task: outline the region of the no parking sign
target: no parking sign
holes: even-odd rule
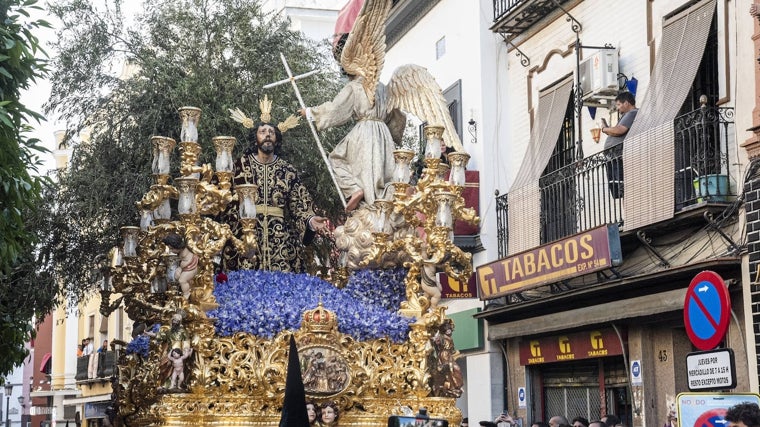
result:
[[[712,350],[723,340],[729,325],[731,305],[727,288],[722,278],[717,273],[710,271],[702,271],[693,278],[687,290],[684,305],[684,318],[687,334],[693,344],[700,350]]]

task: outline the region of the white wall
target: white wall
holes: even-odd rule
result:
[[[300,31],[308,38],[319,41],[326,39],[331,37],[334,31],[335,23],[340,9],[346,2],[346,0],[264,0],[262,3],[262,10],[278,13],[290,18],[291,22],[290,28],[295,31]]]

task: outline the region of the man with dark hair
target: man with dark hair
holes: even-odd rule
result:
[[[248,136],[248,147],[234,165],[233,185],[256,184],[258,188],[256,207],[257,216],[256,231],[256,239],[259,251],[255,258],[243,257],[230,245],[225,248],[225,264],[227,270],[248,269],[257,269],[300,273],[305,271],[305,261],[303,257],[303,247],[311,242],[316,232],[327,227],[326,218],[315,215],[311,196],[299,178],[296,169],[278,155],[283,139],[281,130],[272,123],[261,122],[252,127]],[[240,224],[234,220],[231,225],[233,233],[239,236],[241,232]],[[233,206],[231,214],[234,218],[238,218],[237,206]]]
[[[589,422],[586,418],[579,416],[573,419],[571,423],[571,427],[589,427]]]
[[[760,408],[756,403],[744,402],[733,406],[728,409],[724,418],[728,423],[726,427],[760,427]]]
[[[589,427],[607,427],[606,423],[600,420],[594,420],[589,423]]]
[[[609,160],[606,165],[610,192],[613,198],[622,198],[624,193],[623,182],[623,170],[622,153],[623,147],[622,143],[635,119],[638,110],[635,105],[635,97],[629,92],[622,92],[615,97],[616,110],[623,115],[615,126],[605,126],[600,130],[607,135],[605,142],[604,148]]]
[[[607,414],[601,418],[601,421],[605,423],[607,427],[613,427],[620,423],[620,418],[613,414]]]

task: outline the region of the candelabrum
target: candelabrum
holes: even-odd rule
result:
[[[153,156],[152,169],[154,183],[136,206],[140,214],[140,225],[121,227],[123,244],[110,252],[108,265],[101,269],[103,278],[101,311],[111,313],[123,299],[130,318],[147,324],[166,321],[173,311],[181,310],[192,318],[205,319],[205,311],[216,306],[213,290],[215,269],[213,261],[229,241],[240,253],[252,256],[257,250],[254,227],[255,223],[256,185],[239,186],[234,192],[232,187],[233,167],[232,152],[236,142],[235,137],[221,136],[211,138],[216,154],[215,169],[209,164],[198,165],[201,146],[198,142],[198,126],[202,111],[194,107],[179,108],[181,123],[181,140],[179,144],[169,137],[157,136],[151,138]],[[243,235],[239,238],[232,233],[230,226],[211,219],[225,211],[230,203],[241,202],[240,217]],[[177,145],[180,150],[180,176],[171,180],[170,172],[172,152]],[[177,220],[172,220],[171,199],[177,200]],[[120,299],[110,302],[111,294],[121,293]],[[169,235],[178,235],[178,240],[172,244]]]
[[[465,167],[470,156],[463,152],[450,152],[442,162],[441,140],[444,127],[428,125],[425,129],[426,146],[423,172],[416,184],[411,186],[411,161],[414,157],[414,152],[409,150],[394,150],[395,167],[393,176],[394,184],[393,200],[379,200],[375,202],[377,215],[372,231],[374,244],[362,264],[378,263],[387,254],[401,251],[407,254],[408,260],[404,264],[409,270],[406,279],[406,301],[402,302],[401,311],[411,316],[419,317],[428,312],[437,311],[441,293],[435,274],[441,271],[462,282],[468,281],[472,273],[471,254],[464,252],[453,243],[453,226],[456,218],[473,224],[479,221],[474,209],[466,207],[462,195],[465,182]],[[401,236],[394,235],[391,224],[397,222],[400,215],[406,227],[416,231]]]

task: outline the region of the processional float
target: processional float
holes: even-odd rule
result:
[[[256,191],[250,186],[232,187],[232,152],[236,139],[223,136],[211,138],[216,150],[216,171],[208,164],[197,164],[201,146],[196,138],[201,109],[181,107],[180,175],[170,183],[170,159],[176,141],[165,137],[152,137],[154,183],[137,205],[141,213],[141,225],[122,227],[123,246],[113,249],[104,277],[110,294],[119,294],[128,315],[137,325],[146,325],[146,332],[135,337],[120,358],[114,392],[118,418],[133,426],[163,425],[168,426],[203,425],[277,426],[283,406],[289,339],[292,334],[298,346],[307,398],[317,403],[331,401],[340,407],[340,426],[383,426],[390,415],[401,414],[404,407],[426,407],[431,415],[457,424],[462,417],[454,402],[461,393],[461,376],[454,362],[458,356],[450,340],[450,320],[446,319],[434,275],[441,270],[464,283],[472,273],[471,256],[451,243],[454,219],[478,221],[473,211],[463,205],[464,167],[470,155],[461,152],[449,153],[450,167],[440,161],[442,126],[427,126],[425,168],[418,182],[410,185],[412,150],[397,150],[392,197],[355,212],[345,226],[336,230],[340,249],[345,252],[343,266],[336,266],[328,277],[333,283],[314,277],[291,274],[323,286],[319,302],[295,315],[301,323],[294,328],[266,329],[263,335],[242,331],[218,330],[224,304],[219,302],[220,288],[236,286],[234,271],[226,283],[215,281],[215,266],[223,246],[229,242],[241,253],[255,253],[257,244],[253,230],[256,219],[255,209],[241,209],[242,236],[234,236],[229,225],[214,220],[231,203],[255,208]],[[345,320],[327,307],[342,290],[350,289],[352,277],[364,277],[352,292],[363,293],[361,286],[382,287],[392,280],[386,271],[401,271],[395,307],[384,307],[394,313],[395,337],[340,332],[339,325]],[[169,235],[179,235],[197,264],[188,284],[180,284],[175,271],[180,268],[183,252],[167,244]],[[350,233],[371,234],[371,242],[363,244],[340,238]],[[176,200],[176,218],[172,217],[170,200]],[[363,316],[359,301],[354,318]],[[245,282],[237,291],[243,298]],[[383,300],[393,295],[377,295]]]

